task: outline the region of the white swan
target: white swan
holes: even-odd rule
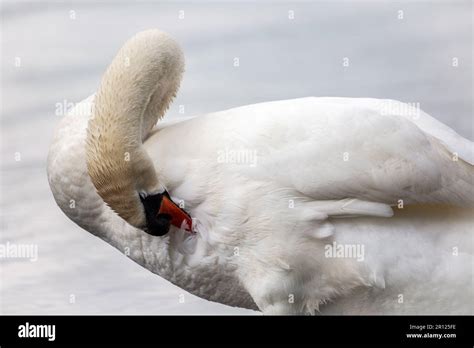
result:
[[[423,112],[396,101],[371,99],[331,98],[304,98],[251,105],[152,127],[163,115],[179,87],[184,61],[180,48],[168,35],[157,30],[140,32],[125,44],[105,73],[97,93],[76,106],[59,124],[48,157],[48,178],[55,200],[68,217],[82,227],[125,253],[137,263],[197,296],[229,305],[261,310],[265,313],[314,313],[323,303],[326,312],[343,313],[472,313],[472,240],[473,164],[472,143]],[[161,197],[165,188],[195,220],[195,235],[174,227],[164,236],[153,236],[145,232],[149,223],[142,197]],[[245,164],[238,155],[247,155]]]

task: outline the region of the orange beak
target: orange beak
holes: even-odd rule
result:
[[[192,219],[189,214],[188,214],[171,200],[168,197],[164,196],[163,197],[160,208],[158,213],[168,214],[172,217],[171,224],[179,228],[187,231],[192,232]]]

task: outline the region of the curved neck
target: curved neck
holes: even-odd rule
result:
[[[142,146],[143,140],[168,108],[170,102],[178,90],[184,65],[183,55],[175,41],[166,34],[154,29],[139,33],[122,47],[104,75],[95,99],[93,115],[88,125],[86,149],[88,171],[92,181],[102,199],[121,217],[134,226],[141,227],[145,225],[145,215],[138,193],[152,194],[162,190],[152,162]]]

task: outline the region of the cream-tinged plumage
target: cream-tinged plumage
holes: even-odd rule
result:
[[[81,103],[63,119],[57,129],[48,157],[49,182],[58,205],[73,221],[120,250],[129,250],[131,259],[199,297],[226,304],[280,314],[313,313],[317,310],[338,313],[472,313],[472,207],[474,200],[472,143],[420,110],[393,100],[338,98],[305,98],[256,104],[172,122],[161,122],[153,129],[178,89],[184,65],[181,49],[169,36],[157,30],[150,30],[138,34],[126,43],[105,73],[98,92]],[[145,223],[144,211],[138,195],[159,193],[165,188],[196,219],[196,234],[192,236],[174,226],[165,237],[153,237],[141,230]],[[337,244],[363,247],[363,258],[330,256],[328,250]]]

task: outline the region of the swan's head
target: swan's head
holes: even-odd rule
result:
[[[105,73],[96,96],[92,116],[88,124],[86,148],[88,173],[99,195],[118,215],[134,226],[143,229],[157,222],[146,212],[156,206],[156,200],[147,197],[159,197],[165,190],[159,180],[153,164],[143,147],[142,142],[158,120],[163,116],[179,87],[184,66],[183,54],[177,43],[168,35],[158,30],[148,30],[138,34],[129,40],[120,50]]]

